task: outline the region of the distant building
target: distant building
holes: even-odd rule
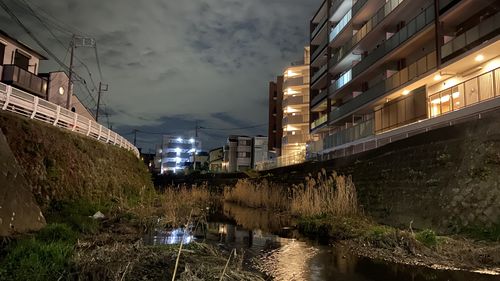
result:
[[[195,154],[195,164],[194,169],[197,170],[208,170],[209,157],[209,153],[205,151],[201,151]]]
[[[218,147],[220,148],[216,148],[209,151],[209,171],[215,173],[224,171],[223,170],[222,166],[223,168],[224,152],[224,148],[222,147]]]
[[[227,143],[224,148],[224,157],[223,170],[226,172],[240,172],[248,170],[252,167],[252,138],[247,136],[239,136],[233,135],[228,138]]]
[[[68,83],[69,79],[66,73],[62,71],[46,73],[39,73],[40,61],[48,59],[45,56],[0,30],[0,81],[13,87],[24,91],[43,99],[73,111],[92,120],[95,120],[93,113],[87,109],[73,93],[73,89],[68,92]],[[70,95],[70,107],[67,108],[68,94]]]
[[[268,137],[264,136],[257,136],[252,138],[252,169],[255,169],[255,165],[260,162],[267,161],[269,158],[268,143]]]
[[[44,99],[47,99],[47,80],[38,76],[40,60],[47,60],[46,57],[23,43],[10,36],[0,29],[0,55],[1,63],[0,68],[1,76],[1,82],[12,86]]]
[[[279,156],[281,152],[281,142],[283,134],[282,120],[283,118],[282,104],[283,100],[283,76],[278,76],[276,80],[269,82],[269,102],[269,116],[268,139],[268,150],[272,152],[275,156]]]
[[[164,135],[162,145],[156,148],[155,165],[155,171],[162,173],[171,172],[176,173],[184,170],[185,168],[190,166],[195,159],[195,154],[201,151],[201,143],[198,139],[181,137],[180,136]]]
[[[284,164],[292,164],[299,163],[305,160],[305,156],[306,144],[309,139],[309,76],[309,68],[310,52],[309,47],[305,47],[303,60],[293,63],[285,69],[283,87],[283,100],[282,105],[283,119],[282,123],[283,129],[283,133],[281,149],[281,154]]]

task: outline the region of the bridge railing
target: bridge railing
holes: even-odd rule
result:
[[[71,131],[85,135],[89,137],[105,143],[115,145],[133,152],[139,158],[139,152],[137,148],[123,137],[94,121],[60,106],[0,82],[0,109],[16,113],[32,119],[38,120]]]

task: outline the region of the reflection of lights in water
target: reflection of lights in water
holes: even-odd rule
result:
[[[184,228],[178,228],[170,231],[159,231],[158,234],[152,237],[152,244],[155,245],[160,245],[165,244],[169,245],[176,244],[180,244],[182,240],[182,244],[187,244],[191,243],[194,239],[194,238],[193,234],[189,231],[186,232]]]
[[[281,281],[304,280],[308,280],[307,275],[309,271],[309,260],[315,256],[319,251],[317,248],[309,246],[304,242],[292,240],[290,243],[270,252],[260,259],[257,266],[260,270],[273,277],[273,280]]]

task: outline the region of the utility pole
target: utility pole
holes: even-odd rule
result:
[[[70,63],[68,77],[68,92],[66,106],[69,111],[71,106],[72,91],[73,69],[74,54],[76,47],[90,47],[95,48],[96,44],[94,38],[92,38],[77,36],[73,33],[70,43]]]
[[[70,42],[70,61],[68,78],[67,97],[66,108],[69,110],[71,110],[70,106],[71,108],[72,89],[73,63],[74,53],[75,43],[74,45],[75,39],[75,35],[73,35]]]
[[[96,118],[96,122],[98,122],[99,112],[100,105],[101,93],[107,91],[108,91],[108,84],[102,84],[102,82],[99,82],[98,97],[97,101]],[[108,126],[109,128],[109,125]]]
[[[139,130],[135,129],[133,130],[134,134],[134,139],[133,143],[135,147],[136,145],[136,139],[137,141],[136,135],[137,137],[137,131]]]
[[[194,144],[193,159],[193,170],[196,170],[196,144],[198,137],[198,120],[196,120],[195,123],[195,140]]]

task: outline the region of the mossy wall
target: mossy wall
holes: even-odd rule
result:
[[[83,199],[93,202],[118,202],[140,196],[141,192],[152,187],[151,176],[143,162],[130,152],[116,146],[99,142],[85,136],[7,112],[0,112],[0,126],[17,161],[22,168],[22,173],[26,178],[37,201],[42,207],[46,207],[51,201],[67,200],[67,201]]]
[[[473,120],[452,126],[441,128],[392,143],[378,149],[347,157],[323,162],[311,162],[300,165],[268,171],[273,181],[291,184],[301,182],[308,173],[314,176],[323,169],[351,175],[356,186],[360,203],[366,213],[383,223],[400,227],[431,228],[443,232],[453,232],[471,229],[497,229],[500,223],[500,110],[483,115],[481,119]]]

